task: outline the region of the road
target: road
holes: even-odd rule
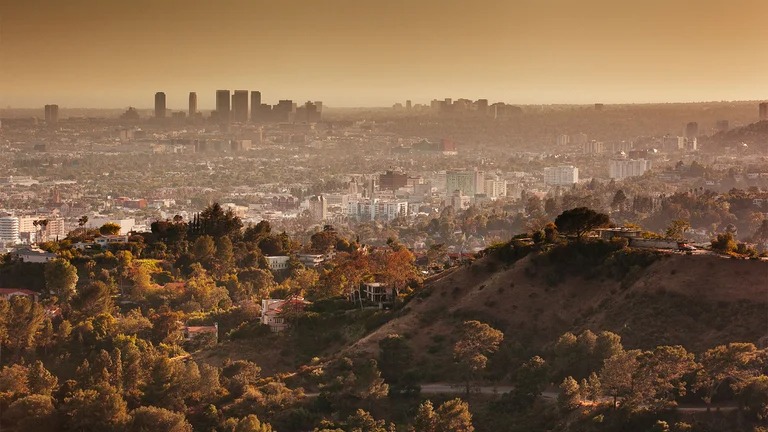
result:
[[[459,384],[435,383],[421,385],[421,393],[426,394],[464,394],[466,390],[464,386]],[[476,386],[471,388],[471,393],[480,394],[502,394],[512,391],[515,387],[507,385],[501,385],[499,386]],[[685,406],[676,408],[677,411],[683,413],[698,413],[707,411],[707,406]],[[543,392],[540,397],[545,400],[552,401],[556,401],[558,396],[558,391],[548,390]],[[733,411],[739,408],[733,405],[724,406],[712,407],[711,411]],[[612,398],[605,398],[601,403],[612,403]]]

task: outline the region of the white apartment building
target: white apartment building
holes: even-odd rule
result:
[[[0,243],[19,243],[19,218],[12,216],[4,216],[0,218]]]
[[[556,167],[548,167],[544,168],[544,182],[548,185],[561,186],[577,184],[579,180],[579,171],[577,167],[571,166],[560,166]]]
[[[485,193],[488,197],[492,199],[502,197],[507,195],[507,181],[496,178],[497,179],[485,179]]]
[[[485,193],[485,173],[482,171],[473,170],[471,171],[446,171],[446,195],[449,196],[453,194],[455,190],[460,190],[463,194],[471,197],[477,194],[481,194]]]
[[[265,256],[269,269],[274,272],[278,272],[282,271],[287,270],[289,266],[288,261],[289,263],[290,257],[288,256]]]
[[[569,135],[564,134],[558,135],[556,142],[556,143],[558,147],[563,147],[567,146],[570,142],[570,138]]]
[[[457,190],[453,194],[449,196],[446,204],[452,206],[456,210],[463,210],[469,208],[472,202],[472,198],[461,193],[461,191]]]
[[[652,167],[650,161],[643,159],[612,159],[609,163],[609,178],[619,180],[631,177],[641,176]]]

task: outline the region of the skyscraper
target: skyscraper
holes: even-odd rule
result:
[[[249,92],[246,90],[235,90],[232,96],[232,117],[233,121],[240,123],[246,123],[248,120],[248,96]]]
[[[197,111],[197,96],[195,92],[190,92],[189,95],[189,110],[188,115],[191,119],[192,118],[196,115]]]
[[[250,121],[255,122],[262,120],[260,115],[261,111],[261,91],[251,91],[250,96],[250,108],[251,106]]]
[[[226,124],[230,122],[230,90],[216,90],[216,115],[218,122]]]
[[[165,118],[166,114],[166,96],[164,92],[157,92],[155,95],[154,104],[155,118]]]
[[[759,116],[760,120],[768,120],[768,102],[763,102],[759,104]]]
[[[45,113],[45,119],[46,123],[50,125],[58,123],[58,105],[52,104],[54,105],[45,105],[44,109]]]
[[[688,138],[694,138],[698,136],[698,123],[696,122],[690,122],[686,124],[685,133],[685,137]]]

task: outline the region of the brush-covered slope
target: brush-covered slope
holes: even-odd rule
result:
[[[378,351],[378,341],[390,333],[397,333],[407,337],[425,371],[434,372],[434,378],[440,378],[442,366],[451,363],[451,348],[458,324],[467,319],[479,319],[504,331],[506,343],[523,356],[541,352],[563,332],[587,329],[612,331],[622,336],[625,347],[647,348],[662,344],[680,344],[693,351],[700,351],[718,344],[735,341],[758,342],[768,334],[768,263],[762,261],[729,259],[711,255],[686,255],[634,250],[610,243],[572,244],[553,247],[547,251],[532,251],[526,255],[522,246],[515,250],[499,249],[427,286],[400,311],[399,315],[353,345],[349,350],[373,354]]]

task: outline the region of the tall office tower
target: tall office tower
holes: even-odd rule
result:
[[[52,104],[54,105],[45,105],[45,120],[47,124],[52,125],[58,123],[58,105]]]
[[[154,100],[154,104],[155,118],[165,118],[166,114],[166,96],[164,92],[156,92]]]
[[[289,122],[293,120],[294,104],[292,100],[280,100],[277,105],[274,106],[272,110],[273,115],[276,121],[281,122]]]
[[[698,136],[698,123],[696,122],[690,122],[686,124],[685,133],[685,137],[688,138],[694,138]]]
[[[191,119],[192,118],[197,114],[197,94],[194,92],[190,92],[189,95],[189,110],[188,115]]]
[[[226,124],[230,122],[230,90],[216,90],[216,115],[218,122]]]
[[[412,111],[412,101],[410,100],[406,100],[406,110],[410,111],[411,109]]]
[[[261,91],[250,91],[250,106],[251,110],[250,115],[250,119],[253,123],[258,121],[263,120],[261,114],[262,110],[261,105]]]
[[[763,102],[759,104],[759,116],[760,120],[768,120],[768,102]]]
[[[232,96],[232,117],[233,121],[240,123],[246,123],[248,120],[248,100],[249,92],[246,90],[235,90]]]

